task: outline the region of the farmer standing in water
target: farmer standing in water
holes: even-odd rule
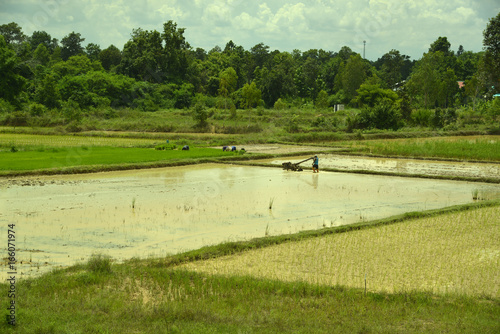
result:
[[[314,157],[312,168],[313,169],[313,173],[318,173],[319,171],[319,160],[316,154]]]

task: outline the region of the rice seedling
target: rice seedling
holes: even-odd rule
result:
[[[272,210],[274,201],[276,199],[273,197],[271,197],[269,201],[269,207],[268,205],[269,210]]]
[[[382,292],[428,291],[436,293],[452,293],[488,296],[494,298],[499,298],[500,284],[497,276],[500,269],[500,232],[499,226],[500,208],[499,206],[410,221],[392,225],[288,243],[247,252],[234,257],[231,256],[186,264],[183,268],[209,273],[215,273],[227,275],[250,275],[261,278],[276,279],[286,281],[305,281],[316,284],[339,285],[364,289],[366,276],[367,290]]]

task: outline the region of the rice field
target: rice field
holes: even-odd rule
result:
[[[372,140],[368,141],[344,142],[344,145],[369,153],[379,155],[434,158],[442,158],[472,160],[500,161],[500,136],[476,136],[474,137],[444,137],[422,138],[383,140]]]
[[[9,149],[13,146],[20,147],[28,147],[32,148],[39,147],[69,147],[92,146],[125,147],[140,147],[151,146],[159,142],[159,139],[133,138],[110,137],[96,136],[82,136],[60,135],[42,135],[20,134],[0,133],[0,149]]]
[[[180,267],[198,272],[228,276],[240,275],[284,281],[302,281],[313,284],[348,287],[365,289],[369,292],[396,292],[421,291],[445,294],[452,293],[494,298],[500,298],[500,206],[407,221],[401,223],[283,244],[224,257],[185,264]]]

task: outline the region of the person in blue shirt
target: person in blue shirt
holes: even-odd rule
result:
[[[318,173],[319,171],[319,160],[317,156],[315,154],[312,167],[313,171],[313,173]]]

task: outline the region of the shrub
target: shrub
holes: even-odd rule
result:
[[[14,111],[15,109],[9,102],[5,100],[0,98],[0,113],[9,113]]]
[[[192,115],[194,120],[196,121],[195,127],[199,129],[205,129],[208,125],[208,116],[209,116],[204,105],[198,103],[194,108]]]
[[[427,127],[431,125],[431,122],[433,115],[432,111],[428,109],[418,109],[413,111],[411,115],[411,119],[413,124],[418,126]]]
[[[37,103],[30,103],[27,108],[27,110],[31,116],[40,116],[44,115],[47,111],[48,109],[44,105]]]
[[[287,104],[280,98],[275,102],[274,107],[274,109],[279,110],[283,110],[287,108]]]
[[[174,150],[178,147],[176,145],[170,144],[164,144],[160,145],[157,145],[155,148],[155,150]]]
[[[87,270],[94,273],[111,273],[111,257],[106,255],[98,254],[93,254],[87,263]]]
[[[372,128],[397,130],[403,126],[401,119],[400,111],[396,104],[390,101],[385,100],[378,103],[373,107],[363,108],[358,116],[359,118],[358,127],[361,129]]]

